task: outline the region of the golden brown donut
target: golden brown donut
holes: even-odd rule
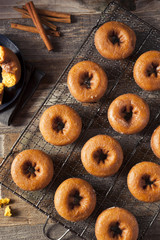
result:
[[[160,90],[160,51],[149,51],[144,53],[137,59],[137,60],[134,66],[133,73],[134,78],[137,85],[143,89],[149,91]]]
[[[60,184],[55,193],[54,200],[55,207],[60,216],[70,221],[75,222],[86,219],[90,216],[94,209],[96,204],[96,195],[94,190],[90,184],[86,181],[79,178],[69,178]]]
[[[141,98],[138,96],[134,94],[123,94],[125,95],[121,95],[114,100],[110,105],[108,111],[108,119],[110,124],[114,130],[120,133],[127,134],[133,134],[139,132],[145,128],[148,123],[150,115],[149,107],[147,103]]]
[[[133,30],[129,27],[123,23],[115,21],[111,21],[104,24],[96,31],[95,38],[95,46],[99,53],[104,57],[110,59],[122,59],[126,58],[131,55],[135,48],[136,40],[136,36]]]
[[[70,92],[73,96],[76,99],[81,102],[95,102],[99,100],[105,93],[107,88],[108,83],[108,79],[106,74],[102,68],[97,64],[93,62],[89,61],[83,61],[74,65],[69,72],[67,80],[68,87]]]
[[[151,147],[154,154],[159,158],[160,158],[160,126],[158,126],[153,133],[151,139]]]
[[[46,141],[54,145],[66,145],[74,142],[79,136],[81,132],[82,124],[81,118],[80,117],[77,112],[70,107],[66,105],[56,105],[49,107],[42,115],[40,121],[39,126],[41,133]]]
[[[87,171],[91,174],[95,176],[102,177],[106,177],[115,174],[119,169],[122,163],[123,159],[123,152],[121,147],[119,143],[113,138],[109,136],[105,135],[98,135],[89,139],[85,144],[82,149],[81,154],[81,159],[82,163],[86,170]]]
[[[160,167],[159,165],[152,162],[141,162],[132,167],[132,168],[129,173],[127,178],[127,182],[129,190],[133,196],[137,199],[141,201],[148,202],[152,202],[159,201],[160,199]]]
[[[5,86],[6,87],[11,87],[18,83],[19,79],[20,81],[21,73],[21,66],[19,61],[18,58],[15,53],[14,53],[9,49],[2,46],[0,46],[0,66],[2,69],[2,82]]]
[[[17,186],[24,190],[31,191],[42,189],[48,185],[52,179],[54,172],[52,159],[45,153],[42,151],[34,149],[28,149],[30,150],[25,150],[19,153],[15,158],[12,163],[11,168],[11,173],[13,181],[15,182]]]
[[[113,207],[103,211],[98,217],[96,222],[95,229],[95,233],[97,240],[137,240],[138,236],[139,230],[138,224],[136,218],[128,211],[122,208],[114,207]]]

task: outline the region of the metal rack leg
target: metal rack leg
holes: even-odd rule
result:
[[[65,234],[63,234],[57,239],[53,238],[49,236],[48,235],[46,229],[46,227],[48,223],[48,221],[50,217],[48,216],[45,223],[43,227],[43,233],[45,237],[51,240],[62,240],[64,236],[66,236],[70,231],[70,229],[68,229],[63,233]]]

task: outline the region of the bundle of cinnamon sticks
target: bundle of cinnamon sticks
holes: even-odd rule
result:
[[[35,27],[28,26],[24,25],[17,24],[15,23],[11,23],[11,28],[13,28],[21,30],[35,33],[39,33],[46,46],[49,51],[53,49],[53,46],[49,38],[48,39],[48,35],[58,37],[60,36],[60,32],[58,31],[57,30],[57,26],[52,23],[52,22],[71,23],[71,16],[70,14],[57,12],[47,10],[39,9],[35,7],[33,2],[32,1],[27,3],[22,8],[16,7],[13,9],[21,13],[23,18],[31,18],[35,26]],[[44,25],[49,28],[48,29],[44,28],[43,24]]]

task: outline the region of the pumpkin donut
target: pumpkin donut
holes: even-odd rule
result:
[[[50,143],[50,144],[62,146],[60,145],[66,145],[74,142],[79,136],[81,132],[82,124],[81,118],[80,117],[77,112],[70,107],[66,105],[55,105],[50,107],[46,110],[45,111],[41,117],[39,125],[40,131],[46,141]]]
[[[109,136],[105,135],[97,135],[88,140],[83,147],[81,153],[81,160],[86,170],[86,171],[95,176],[101,177],[105,177],[110,176],[116,173],[119,169],[122,163],[123,159],[123,152],[121,147],[119,143],[113,138]]]
[[[138,224],[136,218],[128,211],[122,208],[114,207],[113,207],[103,211],[98,217],[96,221],[95,229],[95,233],[97,240],[137,240],[138,236],[139,230]]]
[[[20,81],[21,73],[21,66],[19,61],[18,58],[15,53],[14,53],[9,49],[2,46],[0,46],[0,66],[2,69],[2,83],[3,83],[5,87],[11,87],[18,83],[19,79]]]
[[[104,57],[110,59],[116,59],[114,60],[122,59],[126,58],[131,55],[135,48],[136,40],[136,36],[134,32],[131,28],[124,24],[120,22],[115,21],[111,21],[104,24],[96,31],[95,36],[95,46],[98,52]]]
[[[96,195],[94,190],[90,184],[86,181],[78,178],[69,178],[60,184],[55,193],[54,200],[55,207],[60,216],[70,221],[75,222],[86,219],[90,216],[94,209],[96,204]]]
[[[160,51],[149,51],[144,53],[137,59],[137,60],[134,66],[133,73],[134,79],[138,86],[145,90],[149,91],[160,90]]]
[[[121,95],[114,100],[110,105],[108,111],[108,119],[110,124],[114,130],[120,133],[127,134],[133,134],[139,132],[145,128],[148,123],[150,115],[149,107],[147,103],[141,98],[138,96],[134,94],[123,94],[125,95]]]
[[[159,158],[160,158],[160,126],[158,126],[153,133],[151,139],[151,147],[154,154]]]
[[[127,182],[129,190],[133,196],[137,199],[141,201],[148,202],[152,202],[159,201],[160,199],[160,167],[159,165],[152,162],[141,162],[132,167],[132,168],[129,173],[127,178]]]
[[[42,189],[48,185],[52,179],[54,172],[52,159],[46,154],[42,151],[34,149],[28,149],[30,150],[25,150],[18,154],[13,161],[11,167],[11,173],[13,181],[15,182],[17,186],[24,190],[31,191]]]
[[[102,68],[97,64],[93,62],[89,61],[83,61],[74,65],[69,72],[67,80],[68,87],[70,92],[76,100],[80,101],[81,102],[95,102],[99,100],[105,93],[107,88],[108,83],[108,79],[106,74]]]

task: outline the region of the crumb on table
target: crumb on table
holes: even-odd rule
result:
[[[9,198],[4,198],[0,199],[0,208],[4,205],[5,205],[9,204],[10,200]]]
[[[4,216],[10,216],[8,217],[12,216],[11,210],[10,206],[6,206],[4,214]]]

